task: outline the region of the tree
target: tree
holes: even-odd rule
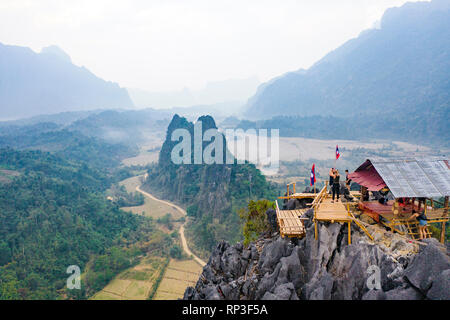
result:
[[[266,211],[271,208],[274,209],[274,202],[264,199],[256,201],[251,200],[248,204],[247,209],[242,208],[239,213],[239,215],[244,224],[243,230],[244,240],[244,245],[247,246],[251,242],[257,240],[261,233],[266,232],[269,228],[269,224],[267,220]]]
[[[173,245],[170,250],[170,255],[172,258],[181,259],[182,255],[182,251],[180,247],[177,245]]]

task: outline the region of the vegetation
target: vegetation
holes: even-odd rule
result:
[[[180,247],[181,246],[175,245],[173,246],[172,246],[169,253],[171,257],[177,259],[181,259],[182,257],[182,251]]]
[[[172,217],[170,213],[168,213],[164,215],[164,216],[157,219],[157,223],[164,225],[170,230],[174,229],[173,228],[173,226]]]
[[[110,191],[111,192],[113,201],[116,202],[119,207],[126,207],[139,206],[144,204],[144,197],[141,193],[135,192],[131,193],[127,192],[125,186],[116,184],[115,184],[111,187]]]
[[[269,209],[275,209],[275,203],[267,200],[261,200],[255,201],[251,200],[248,204],[246,209],[242,208],[239,213],[240,218],[243,224],[244,245],[247,246],[252,242],[258,239],[261,234],[269,229],[269,225],[267,220],[266,211]]]
[[[149,295],[148,300],[153,300],[153,299],[160,284],[164,276],[166,270],[169,264],[170,260],[171,259],[167,258],[164,264],[158,277],[155,281],[153,285],[152,289]]]
[[[70,160],[89,163],[90,166],[98,168],[113,168],[118,166],[122,159],[136,155],[138,151],[137,146],[121,144],[108,143],[97,138],[88,137],[76,131],[63,130],[59,130],[51,124],[39,124],[26,127],[19,127],[11,132],[7,130],[0,130],[0,148],[10,147],[21,150],[26,149],[38,149],[48,151]]]
[[[149,219],[121,211],[117,205],[106,200],[105,191],[114,179],[103,172],[86,164],[65,159],[57,155],[39,151],[19,151],[8,148],[0,150],[0,167],[21,173],[8,184],[0,184],[0,299],[58,299],[64,297],[68,265],[78,265],[83,273],[88,263],[93,258],[93,268],[86,273],[87,283],[83,292],[70,294],[70,298],[84,298],[111,278],[114,274],[135,263],[136,255],[141,251],[153,250],[156,254],[165,254],[172,245],[173,241],[169,235],[163,235]],[[137,249],[130,249],[132,245],[138,245]]]
[[[106,253],[95,257],[92,262],[90,267],[86,271],[83,278],[81,290],[67,290],[68,297],[79,299],[88,297],[105,287],[115,276],[124,270],[140,262],[138,257],[143,253],[138,247],[132,247],[131,249],[127,249],[115,246],[106,250]]]

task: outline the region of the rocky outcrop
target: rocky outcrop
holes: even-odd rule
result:
[[[319,240],[314,239],[314,224],[307,220],[305,224],[307,236],[298,241],[283,239],[276,232],[261,238],[246,248],[240,243],[232,246],[223,241],[217,245],[194,288],[190,287],[185,292],[184,299],[265,300],[314,300],[335,299],[390,300],[449,299],[450,291],[449,281],[450,267],[450,260],[445,248],[437,240],[429,239],[419,247],[396,235],[377,236],[379,242],[372,242],[356,227],[352,227],[352,245],[347,244],[347,227],[339,224],[319,224]],[[379,286],[375,283],[379,273]],[[306,216],[311,216],[312,212],[308,211]],[[270,218],[272,213],[267,213]]]

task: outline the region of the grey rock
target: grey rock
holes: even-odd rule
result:
[[[267,218],[270,228],[270,232],[272,233],[278,230],[278,227],[276,215],[276,211],[272,209],[270,209],[266,211],[266,214]]]
[[[267,272],[261,279],[258,284],[258,287],[256,293],[256,299],[261,299],[264,294],[269,291],[273,290],[275,286],[275,282],[277,281],[278,275],[281,268],[281,264],[279,264],[275,267],[274,271],[270,274]]]
[[[381,290],[375,290],[373,289],[368,291],[363,295],[361,300],[385,300],[386,298],[386,294]]]
[[[259,253],[257,249],[253,244],[250,248],[251,252],[251,259],[254,260],[258,260],[259,258]]]
[[[444,270],[450,269],[450,262],[449,258],[445,252],[441,251],[440,247],[441,247],[440,243],[434,240],[426,239],[427,246],[421,246],[420,251],[409,264],[405,271],[405,276],[410,283],[425,295],[432,285],[434,281],[436,281]]]
[[[400,287],[392,290],[388,291],[385,293],[386,297],[386,300],[419,300],[423,298],[423,296],[415,289],[411,287],[405,288]]]
[[[262,274],[272,271],[277,263],[279,262],[281,258],[290,255],[292,251],[292,245],[290,245],[289,241],[285,240],[280,237],[277,240],[265,245],[261,253],[258,266]]]
[[[299,256],[298,247],[294,247],[290,256],[281,258],[280,262],[281,266],[276,283],[276,285],[280,285],[284,283],[290,282],[294,284],[294,289],[299,289],[303,284],[305,280],[305,273],[303,267],[300,263]]]
[[[368,271],[369,266],[374,265],[379,266],[384,254],[376,245],[366,244],[355,245],[345,246],[340,253],[336,253],[334,258],[327,271],[336,278],[335,285],[336,289],[333,293],[332,299],[337,299],[356,300],[361,299],[362,296],[368,289],[366,285],[367,279],[370,275]]]
[[[291,283],[286,283],[281,285],[280,285],[275,288],[273,293],[269,292],[266,292],[262,298],[262,300],[298,300],[298,297],[294,288],[294,285]]]
[[[330,300],[332,297],[332,292],[334,281],[333,277],[327,272],[323,270],[323,274],[319,275],[312,280],[303,287],[302,292],[303,298],[309,300]]]
[[[211,285],[207,285],[202,291],[203,294],[206,300],[220,300],[222,299],[218,291],[216,286]]]
[[[240,286],[234,281],[233,281],[228,284],[226,283],[220,283],[219,288],[222,293],[225,300],[238,300],[240,295]]]
[[[427,298],[434,300],[450,300],[450,269],[447,269],[440,273],[434,280],[432,284],[431,288],[427,293]]]

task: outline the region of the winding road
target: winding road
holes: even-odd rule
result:
[[[194,260],[202,266],[202,267],[206,265],[206,263],[201,259],[199,257],[192,253],[187,244],[187,242],[184,233],[184,226],[187,222],[187,219],[186,222],[180,226],[179,232],[180,234],[182,245],[184,251],[188,256],[192,256]],[[146,196],[154,200],[165,204],[173,207],[179,211],[185,216],[187,216],[187,214],[185,210],[178,206],[170,202],[163,200],[161,200],[155,197],[151,194],[147,192],[140,189],[140,186],[136,186],[136,191],[137,191]]]

